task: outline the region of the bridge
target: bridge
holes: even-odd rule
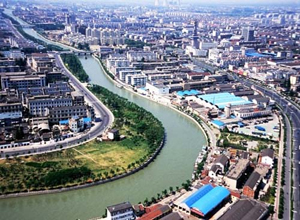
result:
[[[74,54],[78,56],[91,56],[98,51],[91,51],[75,50],[71,50],[69,51],[61,51],[60,54]]]
[[[24,28],[33,28],[34,26],[35,25],[26,24],[22,24],[21,27]]]

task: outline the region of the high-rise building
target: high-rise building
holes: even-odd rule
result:
[[[196,20],[195,20],[194,25],[194,29],[192,39],[192,46],[197,49],[199,49],[199,38],[197,32],[198,25],[198,21]]]
[[[155,0],[155,6],[159,6],[159,0]]]
[[[168,0],[163,0],[163,6],[165,7],[169,6],[169,4]]]
[[[254,41],[255,39],[254,34],[254,30],[252,28],[248,27],[244,28],[242,30],[242,35],[244,39],[244,41]]]

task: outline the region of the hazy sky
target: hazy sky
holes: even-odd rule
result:
[[[283,5],[290,4],[294,4],[300,6],[300,0],[181,0],[182,3],[189,3],[208,4],[235,4],[239,5],[244,4],[242,5],[249,4],[264,4],[262,5],[271,4],[277,4],[275,5],[281,4],[285,4]],[[151,3],[149,4],[153,3],[154,5],[155,0],[69,0],[67,1],[78,2],[93,2],[104,3],[111,2],[134,3],[138,4],[139,3]],[[53,0],[56,1],[58,0]],[[162,1],[164,0],[159,0]]]

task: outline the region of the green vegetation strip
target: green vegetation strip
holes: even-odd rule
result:
[[[61,54],[61,57],[65,65],[69,70],[69,71],[73,73],[73,75],[79,79],[79,81],[83,82],[87,82],[89,81],[89,77],[83,68],[83,67],[80,61],[76,55],[72,54]]]
[[[90,89],[113,113],[115,117],[114,127],[118,129],[121,135],[126,135],[125,139],[112,142],[104,142],[92,141],[75,148],[27,157],[20,157],[0,161],[0,183],[1,181],[0,194],[6,194],[33,191],[75,186],[93,182],[106,180],[121,174],[127,173],[139,167],[149,159],[163,143],[164,135],[164,129],[162,123],[149,112],[124,98],[117,95],[98,85],[93,85]]]
[[[107,75],[114,80],[115,78],[115,76],[107,69],[102,60],[98,57],[96,57],[99,61],[102,67]]]

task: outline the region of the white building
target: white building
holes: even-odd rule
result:
[[[74,132],[75,133],[77,133],[84,129],[84,122],[83,118],[79,118],[78,116],[76,116],[72,117],[69,121],[69,126],[70,130]]]
[[[134,211],[131,204],[129,202],[125,202],[123,203],[119,203],[121,204],[114,205],[107,207],[107,220],[130,220],[135,219],[135,216]]]
[[[60,107],[71,106],[73,105],[73,101],[71,96],[63,97],[52,97],[48,95],[43,95],[41,96],[27,97],[26,100],[28,110],[29,108],[29,113],[34,116],[48,116],[49,114],[49,109],[53,108],[54,107]]]
[[[200,47],[198,47],[202,50],[206,50],[214,48],[216,48],[218,44],[215,42],[200,42]]]
[[[272,149],[268,148],[263,150],[262,149],[261,156],[261,164],[267,165],[271,167],[273,166],[274,160],[273,162],[274,156],[274,151]]]
[[[169,87],[166,86],[162,84],[156,83],[151,83],[147,82],[146,85],[146,89],[150,90],[149,91],[149,94],[158,95],[170,94],[169,93]]]
[[[119,74],[119,79],[122,81],[126,81],[126,76],[128,75],[132,75],[141,74],[141,71],[139,70],[122,70],[124,71],[120,71]]]
[[[130,85],[138,87],[142,87],[146,85],[147,80],[147,76],[143,74],[133,74],[135,75],[128,74],[130,75],[126,75],[125,82]]]
[[[157,59],[156,54],[152,52],[139,51],[135,52],[137,51],[131,51],[127,52],[127,58],[130,62],[143,61],[143,60],[149,62],[158,60]]]

